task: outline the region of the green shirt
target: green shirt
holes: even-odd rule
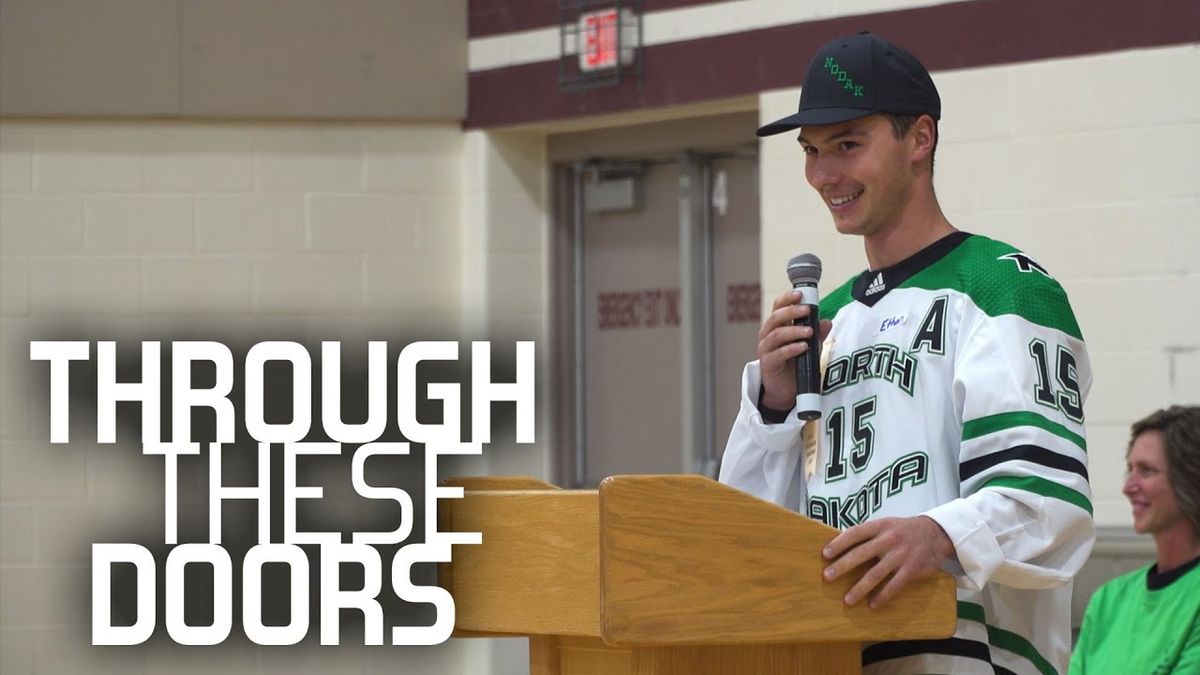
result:
[[[1069,670],[1070,675],[1200,674],[1200,557],[1166,574],[1156,574],[1151,566],[1114,579],[1101,587],[1090,600]]]

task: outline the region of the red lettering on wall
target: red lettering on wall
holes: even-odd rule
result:
[[[666,322],[669,325],[679,325],[680,321],[680,289],[672,289],[667,291],[665,300]]]
[[[680,322],[679,301],[680,289],[646,289],[648,290],[602,292],[598,294],[597,313],[597,329],[602,330],[641,328],[657,328],[663,326],[677,326]]]
[[[656,328],[664,326],[678,326],[681,321],[681,291],[676,288],[602,292],[598,294],[597,313],[597,329],[604,330],[641,328]],[[761,292],[759,283],[728,284],[726,291],[726,322],[731,323],[761,323]]]
[[[759,283],[728,284],[726,296],[726,308],[727,322],[732,323],[750,322],[757,323],[761,322],[761,292]]]

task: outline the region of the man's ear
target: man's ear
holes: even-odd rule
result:
[[[936,145],[937,137],[937,130],[935,121],[928,115],[921,115],[914,123],[909,132],[912,144],[912,163],[921,163],[931,155]]]

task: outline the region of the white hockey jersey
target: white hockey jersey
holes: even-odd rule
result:
[[[864,673],[1063,673],[1069,661],[1071,579],[1089,556],[1094,537],[1082,409],[1092,377],[1083,339],[1062,287],[1031,257],[1003,243],[959,231],[892,267],[862,273],[821,302],[821,314],[834,320],[826,342],[819,449],[812,475],[805,479],[801,422],[790,414],[776,424],[765,421],[758,405],[761,387],[757,362],[748,363],[743,375],[741,405],[722,460],[720,481],[842,529],[876,517],[928,515],[940,524],[955,545],[957,558],[948,565],[958,578],[958,623],[954,637],[944,640],[875,643],[863,650]]]

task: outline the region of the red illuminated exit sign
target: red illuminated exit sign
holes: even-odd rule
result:
[[[637,27],[636,16],[628,9],[609,9],[585,13],[579,16],[579,69],[584,72],[591,72],[629,65],[633,59]]]

